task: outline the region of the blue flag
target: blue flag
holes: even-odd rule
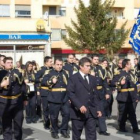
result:
[[[131,44],[134,51],[139,55],[140,55],[140,10],[135,24],[134,25],[132,30],[130,36],[129,44]]]

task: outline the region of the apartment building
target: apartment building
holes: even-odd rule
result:
[[[51,55],[57,57],[61,57],[65,58],[69,53],[75,53],[71,48],[71,47],[66,45],[63,40],[63,37],[67,35],[65,28],[65,24],[67,25],[71,25],[71,19],[76,20],[76,17],[74,11],[74,7],[78,7],[78,0],[0,0],[0,54],[4,54],[12,56],[15,62],[22,58],[23,63],[29,60],[36,60],[41,66],[43,63],[43,59],[44,55]],[[117,16],[118,22],[116,29],[119,29],[122,24],[128,19],[128,23],[126,28],[132,28],[138,13],[140,6],[140,1],[136,0],[116,0],[115,4],[112,8],[112,15]],[[132,51],[131,46],[129,45],[127,40],[125,44],[119,52],[123,54],[130,53],[131,55]],[[89,4],[89,0],[82,0],[87,5]]]

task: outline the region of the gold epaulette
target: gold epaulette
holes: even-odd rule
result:
[[[101,63],[100,66],[104,69],[106,69]]]
[[[133,72],[129,74],[131,75],[130,76],[133,83],[136,84],[138,80],[138,78]]]
[[[63,69],[66,73],[68,76],[69,78],[69,71],[68,71],[64,69]]]
[[[18,80],[19,84],[22,84],[24,79],[22,78],[24,77],[20,78],[15,72],[14,74],[14,78],[15,76]]]
[[[14,68],[16,69],[21,73],[23,73],[24,70],[20,68]]]
[[[73,69],[74,71],[78,72],[78,70],[76,66],[74,66]]]
[[[120,71],[116,68],[115,67],[114,74],[115,75],[119,75],[120,73]]]
[[[50,70],[45,70],[44,76],[45,75],[49,74]]]
[[[42,79],[45,75],[49,74],[50,70],[45,70],[45,72],[43,76],[42,75]]]
[[[63,75],[63,80],[66,85],[67,85],[68,82],[66,77],[63,73],[62,77]]]
[[[98,70],[100,76],[104,81],[106,77],[107,72],[106,74],[106,70],[105,73],[105,74],[104,76],[101,70]]]

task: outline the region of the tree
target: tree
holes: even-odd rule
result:
[[[66,29],[68,33],[68,35],[64,40],[67,45],[72,47],[73,49],[77,51],[81,51],[88,50],[92,52],[97,53],[100,51],[98,50],[105,49],[106,51],[106,55],[110,58],[114,57],[113,56],[123,45],[124,44],[129,32],[129,30],[125,30],[125,27],[127,23],[127,21],[123,24],[119,30],[116,29],[117,22],[117,18],[115,16],[111,16],[112,6],[113,8],[114,3],[115,2],[111,0],[107,0],[103,3],[102,4],[102,0],[90,0],[90,3],[88,7],[85,7],[84,3],[80,0],[79,1],[79,5],[78,9],[74,8],[77,17],[77,21],[75,21],[71,20],[72,26],[72,27],[66,25]]]

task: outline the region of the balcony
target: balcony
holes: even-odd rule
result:
[[[43,5],[61,5],[64,1],[65,0],[43,0]]]
[[[125,1],[123,0],[115,0],[115,3],[113,7],[125,7]]]

